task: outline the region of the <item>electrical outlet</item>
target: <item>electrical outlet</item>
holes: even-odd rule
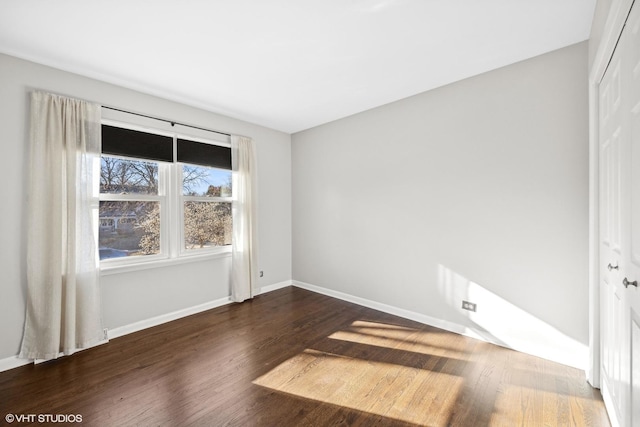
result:
[[[462,308],[469,311],[476,312],[477,305],[474,303],[462,300]]]

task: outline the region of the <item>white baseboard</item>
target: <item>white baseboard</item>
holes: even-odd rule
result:
[[[222,306],[232,302],[231,297],[225,297],[220,299],[184,309],[165,314],[131,324],[109,330],[108,335],[109,339],[115,338],[165,323],[198,313]],[[291,280],[282,282],[262,287],[256,290],[255,295],[259,295],[292,285]]]
[[[289,281],[285,281],[270,285],[269,285],[256,289],[254,295],[259,295],[273,291],[290,286],[292,286],[292,281],[288,280]]]
[[[563,355],[551,354],[543,349],[539,351],[533,351],[529,348],[519,348],[511,347],[502,342],[496,340],[492,340],[490,336],[481,335],[468,327],[450,321],[439,319],[426,315],[407,310],[333,290],[294,280],[292,284],[297,287],[336,298],[366,307],[435,327],[451,332],[477,339],[497,345],[573,367],[579,369],[584,370],[585,367],[584,362],[580,357],[571,359],[570,355]]]
[[[463,335],[484,340],[481,336],[469,332],[464,326],[448,321],[385,304],[325,288],[294,280],[292,285],[297,287],[336,298],[359,305],[418,322]]]
[[[184,309],[165,314],[123,326],[107,330],[108,339],[112,339],[116,338],[175,320],[228,304],[232,302],[230,297],[225,297],[220,299]],[[33,360],[21,359],[16,356],[11,356],[0,360],[0,372],[6,371],[12,369],[35,362]],[[264,286],[256,290],[255,296],[293,285],[291,281],[284,281],[275,284]]]
[[[23,359],[16,356],[12,356],[4,359],[0,359],[0,372],[2,372],[26,365],[31,364],[38,365],[65,355],[61,353],[54,358],[48,359]],[[105,339],[98,342],[93,345],[89,348],[108,343],[108,340]],[[87,349],[78,349],[76,352],[82,351]]]
[[[11,356],[0,360],[0,372],[6,371],[12,369],[29,364],[33,363],[33,360],[27,359],[22,359],[15,356]]]
[[[127,325],[107,330],[109,339],[115,338],[166,323],[184,317],[195,314],[231,303],[230,297],[226,297],[198,305],[147,319]]]
[[[116,338],[175,320],[225,305],[232,302],[230,297],[225,297],[220,299],[184,309],[165,314],[123,326],[107,330],[108,339],[112,339]],[[12,369],[29,364],[35,361],[27,359],[21,359],[16,356],[11,356],[0,360],[0,372],[6,371]],[[291,281],[284,281],[275,284],[264,286],[256,290],[255,296],[293,285]],[[104,341],[99,344],[108,342]]]
[[[462,335],[467,336],[505,347],[504,343],[496,342],[485,336],[479,334],[463,325],[407,310],[333,290],[294,280],[295,281],[284,281],[257,289],[255,295],[263,294],[289,286],[294,286],[366,307],[435,327]],[[131,324],[115,328],[108,331],[108,337],[111,339],[139,331],[184,317],[228,304],[232,302],[229,296],[217,300],[158,316]],[[0,372],[33,363],[31,360],[19,359],[16,355],[0,360]],[[581,363],[571,363],[566,360],[559,360],[527,351],[523,352],[582,369],[584,368]],[[523,351],[522,349],[514,348],[514,350]]]

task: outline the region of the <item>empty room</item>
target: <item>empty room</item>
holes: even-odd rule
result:
[[[640,6],[633,0],[502,0],[156,1],[4,0],[0,5],[0,113],[2,121],[0,260],[0,425],[201,426],[640,426],[640,204]]]

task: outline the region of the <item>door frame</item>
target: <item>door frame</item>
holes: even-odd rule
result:
[[[599,231],[599,140],[599,85],[604,75],[623,29],[627,18],[635,0],[612,0],[601,40],[596,52],[595,57],[589,75],[589,360],[586,372],[587,379],[590,384],[599,389],[601,385],[600,370],[601,363],[600,304],[600,276]]]

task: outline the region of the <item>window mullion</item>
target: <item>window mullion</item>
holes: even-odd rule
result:
[[[177,240],[176,236],[177,228],[176,224],[175,191],[175,163],[165,164],[163,173],[164,173],[165,214],[163,228],[162,226],[166,252],[170,258],[176,258],[177,256],[176,244]]]
[[[232,198],[230,197],[222,197],[202,196],[182,196],[183,200],[183,201],[206,202],[216,202],[223,203],[227,202],[228,203],[232,202]]]
[[[157,195],[135,194],[119,194],[101,193],[99,197],[100,201],[152,201],[159,202],[163,200],[163,196]]]
[[[176,183],[175,187],[176,193],[176,238],[177,246],[176,251],[178,255],[183,255],[185,246],[184,220],[184,198],[182,194],[183,180],[183,172],[180,164],[176,163],[175,169],[176,173]]]

